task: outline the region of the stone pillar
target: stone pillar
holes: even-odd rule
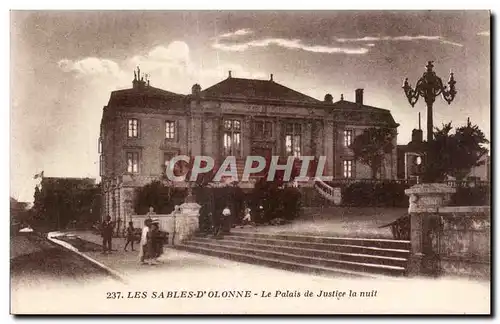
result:
[[[334,132],[333,121],[326,121],[325,124],[323,137],[324,141],[324,149],[323,151],[326,157],[325,175],[330,176],[334,175],[334,146],[333,144],[335,139]]]
[[[205,155],[209,156],[214,157],[213,135],[213,120],[206,117],[203,121],[203,136],[202,140],[204,144],[202,154]]]
[[[410,258],[408,264],[408,273],[411,276],[424,275],[437,275],[439,272],[439,266],[437,257],[433,248],[433,238],[437,237],[440,227],[439,225],[440,219],[437,213],[439,208],[448,204],[452,194],[457,190],[442,183],[427,183],[423,184],[418,184],[410,188],[405,190],[405,194],[409,196],[410,204],[408,210],[410,218],[410,241],[411,245]]]
[[[202,116],[192,111],[192,114],[189,127],[190,131],[189,142],[189,151],[191,152],[191,156],[201,155],[202,149],[202,136],[203,138],[202,129]]]
[[[245,116],[242,121],[242,125],[241,129],[242,133],[241,137],[242,145],[242,157],[247,157],[245,156],[251,155],[252,129],[253,123],[252,125],[252,120],[251,116]]]
[[[272,154],[280,156],[284,155],[284,137],[282,133],[282,122],[280,118],[276,118],[275,125],[275,137],[276,141],[275,152]]]
[[[175,231],[174,236],[172,239],[172,244],[176,245],[188,239],[194,235],[199,229],[199,224],[200,210],[201,206],[195,202],[186,202],[180,205],[178,210],[174,211],[175,215]]]
[[[306,156],[310,156],[314,154],[312,145],[310,145],[312,141],[311,142],[312,132],[312,124],[310,120],[306,120],[304,124],[303,139],[304,137],[303,143],[306,145],[303,145],[304,150],[303,151],[303,155]]]

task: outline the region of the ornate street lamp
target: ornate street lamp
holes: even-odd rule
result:
[[[417,82],[415,89],[410,86],[408,82],[408,78],[405,78],[403,87],[406,97],[413,108],[419,97],[423,97],[427,105],[427,139],[429,143],[432,141],[433,136],[433,105],[435,98],[441,94],[446,102],[449,104],[454,100],[456,93],[454,75],[450,71],[450,77],[448,82],[449,88],[443,85],[441,78],[439,78],[433,70],[433,61],[429,61],[426,67],[426,71],[423,75]]]
[[[433,61],[428,61],[428,63],[422,77],[418,80],[414,89],[409,85],[408,78],[405,78],[403,87],[402,87],[408,100],[413,108],[420,97],[424,98],[427,105],[427,144],[429,148],[433,140],[433,104],[437,96],[442,95],[445,101],[449,104],[453,101],[457,92],[455,88],[456,81],[454,79],[453,73],[450,72],[450,77],[448,83],[448,87],[444,85],[442,80],[436,74],[433,70]],[[427,160],[425,164],[428,166],[432,163],[432,157],[430,155],[431,150],[429,149],[427,155]]]

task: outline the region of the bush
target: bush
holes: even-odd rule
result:
[[[173,188],[165,186],[159,181],[154,181],[137,190],[135,198],[135,212],[138,214],[145,214],[149,211],[149,207],[152,206],[157,214],[169,214],[174,210],[175,206],[183,203],[187,193],[185,188]]]
[[[383,182],[355,182],[342,187],[342,204],[346,206],[365,207],[397,207],[406,208],[409,204],[409,198],[404,191],[412,185],[390,181]],[[479,186],[477,187],[457,187],[457,192],[453,195],[450,205],[455,206],[471,206],[490,205],[490,186]]]
[[[408,197],[405,195],[404,190],[410,187],[409,185],[388,181],[382,182],[355,182],[345,186],[342,189],[342,204],[348,206],[364,207],[368,206],[385,207],[408,207],[409,201]]]
[[[451,206],[489,206],[490,202],[491,186],[481,186],[479,187],[458,187],[456,193],[452,197]]]
[[[264,180],[257,183],[254,188],[252,194],[252,200],[250,208],[254,211],[252,215],[256,223],[268,223],[275,219],[280,218],[287,220],[292,220],[299,216],[301,205],[301,193],[299,189],[295,188],[282,188],[275,182],[269,182]],[[263,211],[259,215],[259,206],[263,206]]]

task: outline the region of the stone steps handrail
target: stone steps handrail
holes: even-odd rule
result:
[[[334,189],[319,178],[315,178],[314,181],[314,186],[320,195],[321,195],[326,199],[330,201],[334,201]]]

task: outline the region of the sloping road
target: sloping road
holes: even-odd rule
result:
[[[51,242],[47,239],[34,233],[22,234],[11,237],[11,256],[10,260],[11,282],[13,286],[18,284],[27,285],[35,285],[51,280],[74,282],[86,282],[94,280],[98,278],[109,277],[109,273],[105,270],[82,257],[60,246]]]

